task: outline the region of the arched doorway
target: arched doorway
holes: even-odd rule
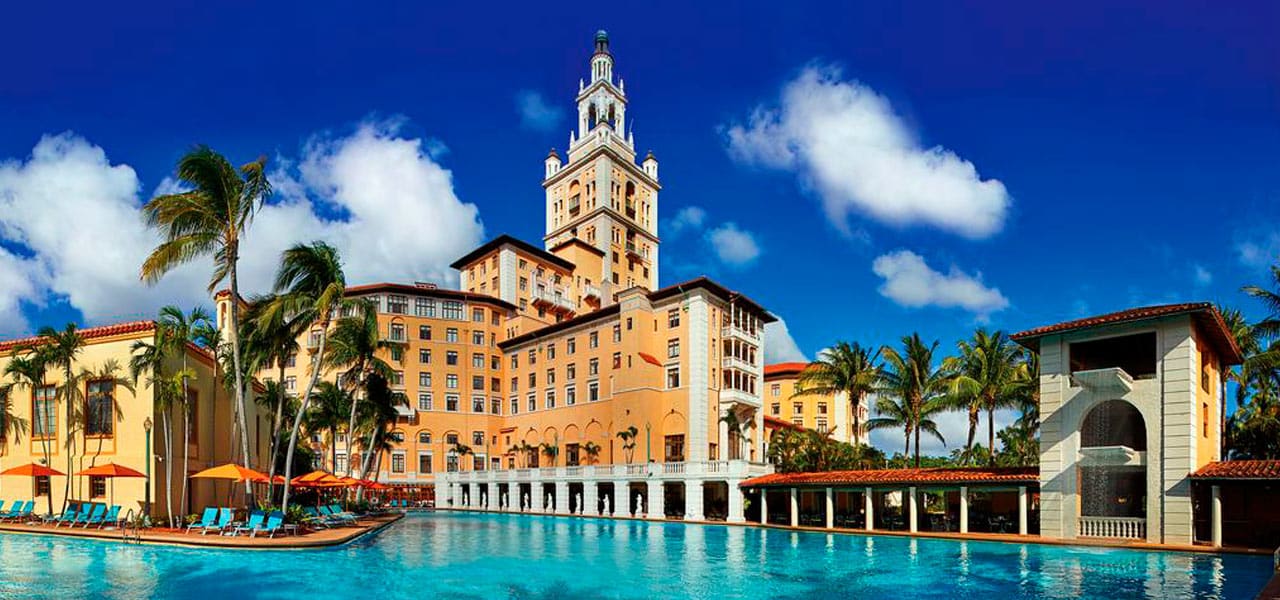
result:
[[[1146,465],[1147,433],[1145,420],[1135,406],[1123,400],[1108,400],[1095,405],[1086,414],[1080,429],[1080,535],[1086,537],[1141,539],[1146,538],[1147,496],[1147,472]]]

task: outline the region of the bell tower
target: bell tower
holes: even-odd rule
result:
[[[604,304],[610,304],[613,293],[635,286],[651,290],[658,288],[658,253],[657,218],[659,182],[657,160],[650,151],[642,163],[637,163],[633,133],[628,128],[625,82],[614,75],[614,61],[607,32],[596,32],[590,64],[590,81],[580,80],[577,98],[577,127],[571,133],[564,163],[554,148],[545,161],[546,222],[545,247],[551,251],[575,240],[586,244],[604,254],[599,274],[584,274],[603,290]]]

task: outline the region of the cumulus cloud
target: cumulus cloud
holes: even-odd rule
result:
[[[682,208],[676,213],[675,217],[670,220],[665,228],[665,233],[667,238],[672,239],[687,231],[693,231],[700,230],[703,226],[706,220],[707,214],[703,208],[696,206],[687,206]]]
[[[1193,264],[1193,278],[1195,285],[1203,287],[1212,283],[1213,277],[1212,273],[1205,267],[1199,264]]]
[[[1266,268],[1280,260],[1280,233],[1269,232],[1263,235],[1237,243],[1236,248],[1239,261],[1244,265],[1251,268]]]
[[[851,212],[897,226],[925,224],[970,238],[987,238],[1002,229],[1011,199],[1000,180],[981,178],[973,164],[941,146],[924,148],[885,98],[858,81],[844,80],[838,67],[810,66],[783,87],[779,105],[757,107],[746,121],[725,128],[729,154],[743,163],[795,173],[820,196],[829,219],[842,230],[849,231],[848,217]]]
[[[541,93],[531,90],[520,90],[515,97],[515,103],[522,127],[535,131],[546,132],[553,130],[564,117],[564,110],[548,103]]]
[[[785,320],[779,320],[765,325],[763,341],[766,365],[783,362],[809,362],[807,358],[790,334]]]
[[[907,250],[898,250],[876,258],[872,265],[873,272],[884,280],[879,289],[880,294],[905,307],[922,307],[927,306],[958,307],[982,316],[1006,308],[1010,303],[998,289],[985,286],[980,275],[969,275],[953,265],[947,273],[942,273],[931,268],[921,256]]]
[[[737,267],[744,267],[755,261],[762,252],[753,234],[740,228],[734,222],[728,222],[708,231],[706,236],[720,261],[730,266]]]
[[[447,265],[483,240],[483,228],[476,205],[462,202],[454,193],[451,173],[433,159],[431,141],[399,136],[395,123],[364,123],[347,136],[320,136],[306,143],[298,160],[280,160],[271,176],[277,195],[259,211],[245,238],[240,268],[243,294],[267,291],[282,251],[294,243],[323,239],[340,248],[350,282],[426,280],[452,284],[457,276]],[[205,290],[211,263],[204,259],[177,269],[151,289],[138,282],[138,268],[158,240],[140,219],[139,180],[130,165],[111,164],[104,150],[73,134],[43,137],[26,160],[0,162],[0,333],[23,333],[31,330],[20,314],[23,303],[39,306],[60,299],[79,311],[89,324],[151,316],[164,304],[192,305],[209,300]],[[155,192],[166,193],[181,189],[172,179],[158,182]],[[3,247],[20,249],[16,255]]]

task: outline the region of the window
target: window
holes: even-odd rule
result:
[[[458,433],[447,433],[446,436],[446,445],[451,447],[456,446],[459,442]]]
[[[490,362],[490,369],[496,371],[500,369],[500,357],[496,355],[492,355]]]
[[[432,411],[433,398],[431,393],[420,393],[418,397],[418,410],[423,411]]]
[[[418,336],[420,340],[428,341],[432,339],[431,332],[431,327],[428,325],[420,325],[418,329]]]
[[[501,415],[501,399],[496,397],[490,399],[490,412],[495,415]]]
[[[528,364],[531,366],[536,364],[536,350],[531,348],[528,352]]]
[[[546,374],[546,385],[555,385],[555,368],[550,368],[552,369],[547,369]]]
[[[803,402],[793,402],[793,414],[800,414],[804,412],[803,406]]]
[[[684,462],[684,435],[669,435],[664,437],[664,458],[665,462]]]
[[[435,300],[426,298],[415,298],[415,315],[421,317],[436,317],[436,304]]]
[[[458,329],[456,328],[446,328],[446,342],[455,343],[459,342]]]
[[[680,312],[678,308],[668,310],[668,328],[677,328],[680,324]]]
[[[781,413],[780,403],[771,403],[771,415],[775,416],[779,416]]]
[[[455,374],[446,374],[446,388],[451,389],[458,389],[458,376]]]
[[[549,343],[546,347],[546,356],[549,361],[555,358],[555,347],[554,343]]]
[[[420,431],[417,438],[419,444],[431,444],[432,440],[430,431]]]
[[[490,380],[490,391],[495,392],[500,392],[500,380],[496,377],[492,377]]]
[[[798,427],[803,427],[803,416],[793,416],[792,420],[792,424]]]
[[[405,472],[405,452],[393,452],[391,458],[391,473],[402,474]]]
[[[405,325],[401,322],[394,322],[390,324],[389,332],[390,340],[397,342],[402,342],[406,340]]]
[[[36,388],[33,392],[33,402],[32,437],[40,439],[53,437],[56,433],[57,415],[56,400],[56,389],[53,385]]]
[[[484,431],[473,431],[472,445],[480,447],[484,446]]]
[[[566,366],[566,381],[573,382],[576,378],[576,365],[571,363]]]
[[[392,347],[390,352],[392,360],[398,362],[403,362],[404,347],[397,345]]]
[[[472,309],[472,322],[483,323],[484,321],[484,309],[477,307]]]
[[[446,458],[446,471],[451,472],[456,472],[459,470],[458,457],[456,453],[450,452]]]
[[[345,453],[339,453],[335,455],[334,468],[334,472],[343,472],[347,470],[347,457]]]
[[[529,387],[532,388],[536,386],[536,373],[530,372],[528,375]]]
[[[473,396],[472,413],[484,413],[485,409],[485,397],[481,396]]]
[[[420,453],[418,456],[418,472],[426,474],[432,473],[432,455],[428,453]]]
[[[554,389],[550,389],[546,391],[546,395],[545,408],[550,409],[555,407],[556,398]]]
[[[485,339],[484,331],[480,330],[472,331],[472,345],[484,345]]]
[[[394,314],[406,314],[408,311],[408,301],[406,296],[400,295],[388,295],[387,300],[387,312]]]
[[[621,329],[620,325],[614,325],[612,329],[612,339],[615,344],[621,341]]]
[[[518,354],[513,353],[511,356],[510,365],[511,369],[518,369]]]
[[[576,338],[568,338],[566,341],[566,355],[572,355],[576,353]]]
[[[629,331],[633,329],[633,318],[631,317],[627,317],[626,320],[626,329]]]
[[[398,386],[404,386],[404,371],[393,371],[392,373],[391,382],[390,382],[393,387]]]
[[[580,446],[576,443],[570,443],[565,445],[565,462],[566,466],[578,466],[580,463]]]
[[[519,414],[519,402],[518,397],[512,396],[510,399],[510,414],[515,415]]]
[[[431,351],[428,349],[419,349],[419,362],[422,364],[429,364],[431,361]]]
[[[479,375],[472,376],[472,387],[471,385],[473,391],[484,391],[484,377]]]
[[[828,429],[828,423],[826,417],[816,417],[816,428],[819,433],[826,433]]]
[[[592,382],[588,383],[588,402],[596,402],[599,398],[599,386],[598,382]]]
[[[621,368],[621,353],[615,352],[612,357],[612,368],[616,370]]]
[[[596,357],[589,360],[588,367],[588,376],[594,376],[598,375],[599,371],[599,361]]]
[[[518,377],[512,376],[510,383],[510,392],[514,392],[518,391]]]
[[[442,301],[442,314],[443,318],[453,320],[464,320],[464,310],[463,303],[459,301]]]
[[[680,387],[680,368],[677,366],[667,368],[666,375],[667,388],[676,388]]]
[[[527,277],[521,276],[519,279],[519,289],[522,291],[526,291],[528,288],[528,281]]]
[[[46,496],[50,495],[51,486],[50,483],[50,478],[47,476],[38,476],[34,478],[34,488],[35,486],[34,496]]]
[[[419,372],[419,386],[427,388],[431,387],[431,373],[423,371],[424,372]]]
[[[85,433],[89,436],[102,436],[107,437],[113,435],[114,413],[113,407],[114,389],[114,382],[109,380],[100,380],[87,383],[86,398]]]
[[[481,353],[473,353],[473,359],[472,363],[474,368],[479,369],[483,369],[485,365],[485,355]]]
[[[1209,421],[1209,415],[1210,411],[1208,402],[1204,402],[1202,405],[1202,437],[1207,438],[1209,437],[1210,428]]]
[[[817,410],[818,414],[827,414],[827,404],[824,402],[819,402],[817,405]]]
[[[668,339],[667,347],[668,353],[668,358],[678,358],[680,355],[680,342],[678,338]]]
[[[780,396],[780,384],[775,383],[771,385],[771,394],[774,398]]]
[[[107,496],[107,486],[105,477],[92,476],[89,478],[90,494],[91,498],[102,498]]]
[[[458,353],[455,351],[446,351],[446,365],[454,366],[458,364]]]
[[[599,344],[599,336],[597,331],[593,331],[589,333],[589,348],[597,348]]]
[[[285,389],[289,392],[296,392],[297,382],[296,376],[291,375],[285,378]]]
[[[527,396],[528,411],[532,412],[537,410],[536,403],[536,394],[531,392]]]
[[[567,386],[565,392],[565,402],[566,406],[572,406],[576,404],[576,388],[572,386]]]
[[[455,394],[447,394],[446,397],[446,410],[450,412],[457,412],[459,403],[459,396]]]
[[[486,461],[484,455],[473,455],[473,470],[480,471],[485,470],[486,466]]]

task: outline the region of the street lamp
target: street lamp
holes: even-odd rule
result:
[[[646,462],[652,462],[651,451],[651,423],[646,422],[645,428],[646,436]]]
[[[152,460],[150,446],[151,448],[151,433],[153,425],[152,419],[148,416],[143,423],[145,434],[145,448],[146,478],[144,508],[144,515],[150,516],[151,509],[151,467]]]

